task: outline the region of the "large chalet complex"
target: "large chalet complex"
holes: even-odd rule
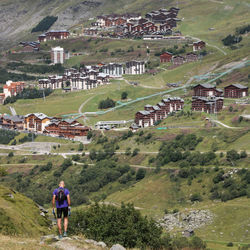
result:
[[[192,111],[199,111],[209,113],[216,113],[222,110],[224,101],[223,100],[223,90],[219,89],[218,89],[214,86],[210,84],[204,83],[206,84],[199,84],[194,87],[194,94],[192,102]]]
[[[90,128],[83,125],[77,121],[72,119],[63,119],[55,117],[50,117],[42,113],[31,113],[33,114],[28,114],[24,116],[18,116],[4,115],[0,116],[0,125],[2,128],[18,130],[23,131],[28,131],[33,133],[50,135],[54,137],[62,137],[72,139],[79,137],[86,136]]]
[[[161,99],[163,100],[156,105],[146,105],[142,111],[138,111],[135,116],[135,123],[140,127],[147,127],[152,126],[157,122],[162,120],[166,118],[170,113],[178,111],[183,109],[184,104],[184,100],[178,97],[169,97],[171,98]]]
[[[39,42],[45,42],[51,40],[58,40],[65,39],[69,38],[70,32],[66,30],[53,30],[49,31],[43,34],[38,37]]]
[[[180,8],[171,7],[169,10],[165,9],[160,9],[156,11],[152,11],[148,13],[143,17],[139,14],[128,13],[120,15],[116,14],[98,16],[96,22],[92,23],[92,26],[95,27],[95,36],[98,32],[98,28],[101,30],[105,29],[109,31],[112,29],[113,33],[112,35],[118,37],[142,37],[150,35],[172,35],[172,29],[177,26],[177,22],[181,21],[177,17]],[[94,29],[87,29],[85,32],[88,34],[94,33],[89,31]]]
[[[49,77],[45,79],[39,79],[39,88],[43,89],[45,88],[58,89],[67,88],[72,91],[77,90],[86,90],[95,88],[101,85],[109,84],[111,78],[121,77],[123,74],[127,74],[136,75],[145,73],[145,62],[141,61],[131,61],[124,64],[115,63],[111,63],[104,65],[87,66],[83,67],[78,70],[73,68],[65,70],[64,74],[61,76],[54,75]]]
[[[198,111],[208,113],[216,113],[222,110],[223,106],[223,97],[199,97],[194,96],[192,102],[192,111]]]
[[[84,67],[79,69],[81,70],[73,69],[75,68],[67,69],[66,69],[63,75],[64,76],[51,76],[46,79],[40,79],[39,82],[39,88],[43,89],[46,88],[57,89],[68,88],[72,91],[77,90],[86,90],[95,88],[99,86],[100,85],[109,84],[109,75],[104,73],[100,72],[100,69],[96,66],[88,66]]]

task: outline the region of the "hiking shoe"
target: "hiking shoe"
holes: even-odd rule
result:
[[[64,232],[63,237],[67,237],[67,232]]]
[[[59,238],[59,240],[63,238],[63,237],[60,233]]]

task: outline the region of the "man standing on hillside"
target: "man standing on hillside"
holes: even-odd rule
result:
[[[70,205],[71,203],[69,194],[69,190],[65,188],[65,184],[64,181],[60,181],[59,186],[58,188],[54,190],[53,195],[52,203],[53,207],[53,213],[55,216],[55,205],[56,203],[57,213],[57,222],[59,233],[59,239],[63,239],[61,238],[63,237],[67,237],[68,217],[69,216],[71,212],[71,208]],[[64,233],[62,237],[62,231],[61,225],[62,215],[63,213],[64,223]]]

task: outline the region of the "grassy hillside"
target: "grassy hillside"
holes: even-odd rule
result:
[[[49,223],[47,219],[40,215],[40,211],[33,201],[23,195],[15,192],[11,189],[6,188],[0,185],[0,219],[1,223],[0,228],[0,234],[12,235],[35,236],[48,232]]]

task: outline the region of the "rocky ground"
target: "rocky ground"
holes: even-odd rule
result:
[[[86,239],[80,236],[78,236],[66,237],[60,240],[59,240],[58,236],[51,234],[53,235],[50,235],[42,236],[39,245],[42,246],[49,246],[53,248],[65,250],[85,250],[89,249],[94,250],[106,249],[115,250],[126,250],[124,247],[118,244],[114,244],[110,249],[104,242],[98,242],[94,240],[90,239]]]
[[[170,231],[177,228],[179,229],[191,231],[195,229],[199,228],[205,225],[210,224],[213,220],[214,215],[208,210],[192,210],[188,212],[179,212],[171,214],[167,214],[160,220],[159,221],[160,225],[168,231]]]

